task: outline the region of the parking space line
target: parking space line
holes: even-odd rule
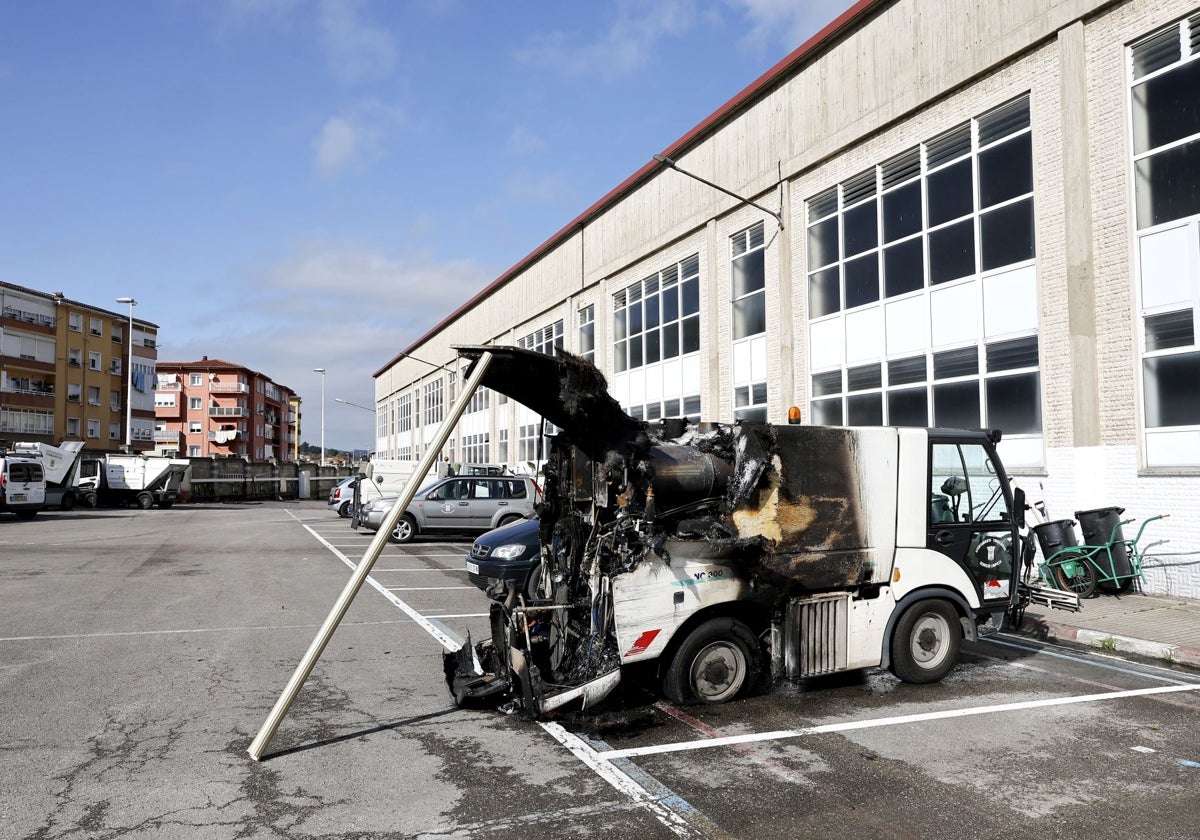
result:
[[[599,753],[573,733],[568,732],[561,725],[551,722],[538,722],[543,729],[577,758],[613,787],[650,811],[666,828],[678,837],[709,836],[719,836],[710,831],[697,831],[689,824],[689,820],[668,805],[666,797],[652,795],[621,768],[614,766],[613,761],[607,758],[608,753]],[[687,811],[698,816],[707,824],[712,824],[681,798],[668,791],[669,798],[686,807]]]
[[[371,586],[390,602],[408,615],[449,652],[453,652],[461,649],[462,641],[449,635],[448,630],[438,626],[391,592],[368,574],[365,582]],[[298,518],[293,516],[300,525],[352,570],[356,568],[358,564],[332,545],[313,529]]]
[[[428,587],[390,587],[383,587],[388,591],[396,592],[397,591],[421,591],[444,590],[473,590],[477,587],[471,586],[446,586],[438,587],[434,586]]]
[[[986,706],[844,722],[803,728],[673,743],[596,753],[598,758],[610,761],[615,759],[689,751],[756,742],[781,740],[819,734],[828,734],[1007,712],[1072,705],[1103,701],[1200,690],[1200,684],[1162,686],[1086,695],[1080,695]]]
[[[615,766],[610,758],[598,760],[599,753],[576,736],[555,723],[539,722],[540,726],[603,779],[638,805],[647,808],[656,819],[675,835],[681,837],[722,837],[719,833],[693,826],[700,824],[711,826],[711,822],[677,795],[663,788],[664,795],[651,794],[631,776],[628,769]],[[459,650],[462,643],[449,637],[446,632],[433,623],[435,616],[424,616],[368,575],[365,581],[392,603],[407,614],[449,651]],[[352,570],[358,565],[345,555],[304,522],[287,511],[290,515],[321,543]],[[668,805],[668,801],[684,812],[695,816],[689,820]],[[630,763],[632,771],[642,772]],[[463,556],[456,555],[421,555],[426,556]]]
[[[433,619],[468,618],[479,618],[488,617],[490,613],[475,613],[473,614],[440,614],[427,616],[428,618]]]

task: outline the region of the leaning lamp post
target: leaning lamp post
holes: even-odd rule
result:
[[[132,352],[133,342],[133,307],[137,305],[137,301],[131,297],[121,297],[116,299],[116,302],[128,305],[128,346],[129,352],[126,367],[127,388],[126,396],[125,448],[132,455],[132,432],[131,427],[133,372]]]

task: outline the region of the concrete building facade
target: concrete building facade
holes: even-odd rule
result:
[[[135,452],[153,447],[153,387],[157,350],[157,325],[134,317],[131,344],[128,315],[67,298],[60,293],[45,293],[0,282],[0,438],[6,442],[30,441],[56,443],[66,440],[83,440],[89,449],[118,451],[125,445],[127,413],[130,420],[130,445]],[[127,399],[133,399],[129,412],[125,411]],[[134,368],[129,376],[130,354]]]
[[[1149,534],[1159,540],[1144,581],[1146,591],[1200,597],[1200,523],[1189,514],[1200,497],[1200,351],[1195,328],[1200,289],[1200,9],[1195,0],[1015,0],[999,3],[862,0],[662,153],[679,168],[651,161],[376,372],[377,450],[383,457],[416,458],[439,425],[457,384],[452,345],[496,342],[588,354],[607,377],[613,394],[634,416],[783,420],[790,405],[802,406],[806,423],[997,427],[1005,432],[1000,454],[1032,496],[1043,495],[1053,515],[1117,505],[1134,517],[1175,514]],[[455,439],[457,460],[534,461],[540,420],[521,407],[484,394],[465,416]],[[692,172],[747,198],[741,202],[686,175]]]
[[[266,375],[237,364],[205,356],[196,362],[160,362],[154,390],[155,426],[153,434],[156,453],[173,457],[237,457],[251,461],[291,462],[295,460],[294,453],[298,430],[297,406],[300,400],[292,390],[273,381]]]

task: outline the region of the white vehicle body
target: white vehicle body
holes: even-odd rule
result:
[[[768,686],[771,682],[883,665],[905,682],[939,681],[955,666],[962,640],[975,640],[981,627],[996,628],[1018,603],[1018,525],[1023,521],[1024,497],[1011,484],[996,454],[997,432],[887,427],[846,428],[756,423],[691,425],[683,419],[647,424],[630,417],[608,396],[603,379],[588,363],[560,351],[554,358],[518,348],[460,348],[467,357],[492,356],[482,384],[527,405],[564,431],[552,440],[539,512],[541,555],[540,597],[528,602],[515,589],[492,607],[492,639],[449,656],[448,681],[457,701],[504,698],[533,716],[547,714],[569,702],[595,702],[615,685],[624,666],[656,662],[664,694],[675,703],[719,703]]]
[[[65,441],[56,446],[39,442],[22,442],[14,445],[14,452],[39,460],[43,468],[46,485],[44,504],[45,508],[59,508],[66,511],[73,508],[79,497],[78,474],[81,455],[84,445],[83,441]]]
[[[105,506],[127,504],[135,504],[144,510],[156,505],[166,509],[176,501],[190,465],[190,460],[136,455],[108,455],[97,459],[83,459],[80,466],[80,487],[89,504]]]
[[[14,512],[21,519],[32,519],[45,504],[46,485],[43,468],[39,459],[18,453],[0,454],[0,511]]]

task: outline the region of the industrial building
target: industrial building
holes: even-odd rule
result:
[[[451,346],[502,342],[548,351],[557,345],[594,360],[626,411],[639,418],[782,419],[797,404],[809,424],[1000,427],[1002,458],[1033,498],[1043,496],[1053,516],[1117,505],[1132,517],[1175,514],[1146,537],[1156,542],[1146,569],[1145,591],[1200,597],[1200,523],[1191,515],[1200,500],[1200,352],[1195,327],[1200,288],[1200,11],[1195,0],[1014,0],[1004,3],[861,0],[702,122],[608,193],[376,372],[377,450],[382,457],[416,459],[441,422],[462,378]],[[477,393],[454,438],[452,460],[524,463],[536,460],[542,421],[522,406]]]

